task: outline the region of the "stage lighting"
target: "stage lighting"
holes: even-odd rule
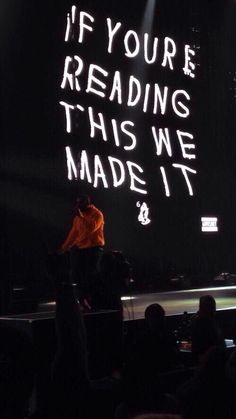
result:
[[[218,218],[216,217],[201,217],[201,231],[204,232],[218,232]]]

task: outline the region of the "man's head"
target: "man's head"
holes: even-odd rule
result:
[[[145,313],[145,319],[147,324],[150,329],[154,329],[159,328],[164,326],[165,318],[165,311],[161,305],[156,303],[153,303],[146,308]]]
[[[78,210],[84,211],[91,205],[91,201],[89,196],[87,195],[82,195],[84,196],[79,196],[76,201],[76,205]]]
[[[213,296],[209,295],[204,295],[200,297],[199,302],[199,314],[204,317],[212,317],[215,315],[216,309],[216,302]]]

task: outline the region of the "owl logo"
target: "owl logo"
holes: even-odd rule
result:
[[[149,217],[149,209],[145,201],[141,204],[139,200],[136,204],[137,207],[141,209],[140,210],[138,217],[138,221],[143,225],[148,225],[151,221]]]

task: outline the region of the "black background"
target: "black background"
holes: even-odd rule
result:
[[[80,193],[89,193],[97,206],[104,212],[105,220],[106,249],[121,249],[134,265],[134,275],[142,284],[151,278],[154,282],[174,272],[197,276],[235,270],[235,89],[235,27],[236,5],[233,0],[223,1],[156,0],[152,34],[163,40],[164,36],[172,37],[182,52],[178,53],[175,72],[162,68],[159,61],[153,66],[142,65],[140,60],[128,60],[124,55],[121,36],[112,55],[107,54],[104,44],[107,40],[105,22],[106,16],[122,23],[122,34],[131,29],[140,32],[147,2],[143,0],[123,2],[114,0],[94,1],[80,1],[77,6],[95,17],[95,30],[84,45],[64,43],[66,16],[73,3],[68,0],[58,1],[2,0],[0,7],[1,30],[0,37],[1,88],[0,97],[1,111],[1,243],[4,259],[2,266],[6,275],[14,284],[30,282],[35,283],[42,281],[45,276],[45,262],[48,253],[56,250],[65,237],[70,226],[75,196]],[[86,120],[82,120],[73,135],[65,134],[64,112],[58,101],[69,99],[77,101],[78,97],[60,89],[65,56],[77,53],[88,63],[100,64],[111,73],[119,69],[124,78],[132,74],[147,81],[187,90],[191,96],[191,116],[186,120],[176,117],[170,109],[166,115],[155,120],[157,127],[169,127],[172,133],[177,129],[189,130],[195,137],[197,159],[185,162],[175,150],[173,159],[155,156],[154,144],[148,131],[154,120],[153,116],[143,115],[140,109],[130,110],[92,95],[80,94],[78,102],[103,113],[108,122],[113,116],[118,120],[130,119],[135,121],[138,141],[137,149],[129,155],[121,149],[116,149],[110,140],[105,144],[100,138],[90,139]],[[98,153],[101,157],[110,154],[122,160],[131,160],[143,166],[149,193],[147,197],[130,191],[127,185],[117,190],[100,187],[96,190],[85,182],[68,181],[64,145],[70,145],[75,153],[86,146],[89,154]],[[197,58],[196,80],[188,79],[181,70],[185,42],[200,46]],[[183,176],[169,172],[172,162],[188,164],[199,172],[191,178],[195,197],[189,197]],[[219,233],[201,234],[200,217],[209,215],[217,216],[219,220]],[[139,200],[148,202],[152,222],[146,227],[139,224],[136,204]],[[165,197],[159,168],[163,163],[170,177],[171,197]]]

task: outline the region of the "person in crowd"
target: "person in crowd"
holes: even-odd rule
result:
[[[112,376],[101,379],[92,379],[89,361],[87,342],[87,335],[85,326],[83,313],[79,302],[76,295],[76,285],[71,283],[70,277],[65,275],[63,279],[59,273],[55,277],[56,299],[56,327],[57,351],[52,368],[52,392],[51,401],[47,418],[54,419],[93,419],[100,416],[104,419],[111,419],[115,408],[116,400],[120,400],[120,379],[114,378]],[[44,411],[36,418],[45,419]]]
[[[78,292],[81,305],[88,309],[91,309],[90,302],[90,290],[92,286],[92,282],[96,274],[99,270],[99,265],[101,260],[103,248],[105,244],[104,235],[104,217],[102,212],[91,203],[90,197],[86,195],[77,198],[75,209],[75,214],[71,228],[65,240],[59,250],[60,254],[71,250],[71,265],[72,279],[78,286]]]
[[[216,319],[216,303],[214,298],[210,295],[202,295],[199,300],[199,309],[197,313],[193,318],[191,324],[190,330],[192,345],[192,351],[194,359],[197,361],[213,346],[218,345],[225,347],[224,339],[221,330],[217,324]]]
[[[36,367],[35,353],[33,345],[28,335],[12,326],[8,326],[1,324],[0,327],[0,415],[1,419],[25,419],[29,413],[30,398],[32,394],[35,381]]]
[[[165,311],[160,304],[152,304],[145,309],[145,320],[143,333],[137,334],[132,343],[126,349],[124,372],[124,379],[125,405],[128,411],[132,412],[133,408],[147,409],[155,409],[160,407],[160,400],[159,395],[165,393],[166,389],[165,390],[161,376],[165,373],[177,367],[179,363],[178,349],[174,335],[168,329],[165,319]]]
[[[62,283],[57,283],[56,312],[57,350],[52,369],[52,377],[53,401],[52,405],[53,417],[56,419],[63,419],[67,417],[71,419],[75,419],[82,418],[86,419],[91,417],[91,410],[90,399],[91,389],[88,370],[86,338],[86,333],[82,315],[80,310],[80,306],[75,294],[75,288],[69,280]]]
[[[184,383],[177,391],[177,396],[179,399],[183,414],[183,417],[187,419],[227,419],[233,418],[230,400],[229,384],[226,376],[225,369],[227,357],[226,350],[223,346],[216,345],[209,348],[201,358],[193,378]]]
[[[232,419],[236,417],[236,401],[235,397],[236,391],[236,350],[234,349],[229,355],[227,359],[226,366],[226,377],[228,381],[228,396],[229,398],[228,409],[230,409]]]
[[[135,343],[134,351],[139,359],[139,366],[149,373],[155,374],[162,373],[175,368],[178,363],[178,350],[175,337],[168,328],[166,322],[165,311],[161,305],[155,302],[147,307],[144,314],[145,316],[144,331],[137,339]]]

